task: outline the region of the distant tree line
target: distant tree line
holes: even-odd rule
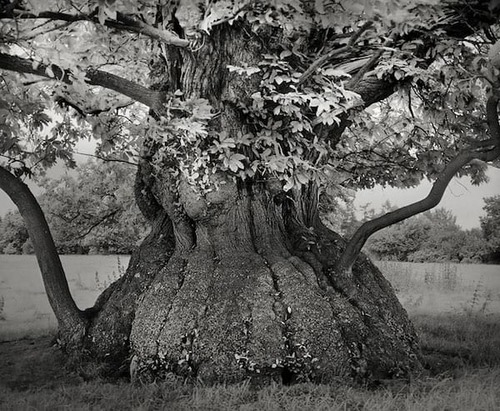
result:
[[[68,173],[56,179],[44,178],[37,183],[45,190],[38,198],[52,232],[59,254],[130,254],[147,233],[147,225],[135,204],[132,189],[134,185],[135,169],[124,163],[90,161],[85,164],[77,167],[73,173]],[[29,254],[34,251],[23,221],[18,211],[10,211],[0,221],[0,253],[9,254]]]
[[[428,211],[381,230],[369,239],[364,250],[370,254],[374,259],[413,262],[441,262],[445,261],[471,263],[500,263],[500,195],[484,198],[486,216],[480,217],[480,227],[467,230],[462,229],[456,222],[456,218],[450,211],[443,208]],[[352,197],[346,196],[344,203],[337,203],[335,211],[332,206],[324,216],[332,226],[335,220],[341,232],[348,237],[364,222],[396,208],[387,201],[378,213],[368,205],[364,206],[362,219],[357,218],[352,203]]]

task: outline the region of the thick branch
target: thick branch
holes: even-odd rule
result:
[[[44,215],[36,199],[26,184],[21,181],[4,168],[0,166],[0,188],[5,191],[16,205],[25,223],[33,245],[49,302],[57,318],[63,342],[67,344],[79,344],[85,333],[86,321],[82,312],[76,305],[71,295],[65,274],[60,260],[49,228]]]
[[[440,201],[449,183],[455,174],[465,165],[475,158],[474,154],[470,151],[466,151],[461,153],[448,164],[434,183],[430,192],[424,199],[383,215],[372,220],[366,222],[357,230],[349,241],[337,265],[336,272],[349,272],[366,242],[371,235],[384,228],[404,220],[410,217],[428,210],[436,206]]]
[[[189,46],[191,43],[189,40],[180,38],[176,33],[168,30],[161,30],[147,24],[131,16],[118,12],[116,20],[108,19],[104,20],[104,26],[120,30],[138,33],[160,41],[165,44],[184,48]],[[47,11],[36,14],[26,12],[22,10],[17,9],[0,13],[0,19],[46,19],[70,22],[85,21],[90,21],[96,24],[100,23],[98,17],[93,13],[89,15],[85,14],[71,14],[60,12],[55,12]]]
[[[161,92],[151,90],[145,87],[116,75],[89,67],[86,71],[86,76],[85,80],[87,84],[99,86],[115,91],[147,106],[154,110],[159,108],[163,100],[164,94]],[[3,53],[0,53],[0,69],[18,72],[19,73],[32,74],[64,82],[65,84],[72,85],[74,81],[74,77],[71,71],[60,67],[54,64],[48,65],[42,63],[38,64],[31,60]]]
[[[494,160],[500,156],[500,125],[498,119],[498,104],[499,98],[493,95],[488,98],[487,105],[487,120],[491,136],[491,139],[480,142],[474,146],[461,152],[447,164],[434,183],[427,197],[421,200],[366,222],[357,230],[349,241],[335,269],[336,273],[349,273],[353,266],[368,238],[376,232],[384,228],[426,211],[434,207],[439,204],[449,183],[456,173],[464,166],[474,159],[478,159],[484,161],[490,161]]]

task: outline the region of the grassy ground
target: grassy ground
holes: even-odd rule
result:
[[[352,387],[342,383],[326,385],[300,384],[293,386],[272,385],[257,390],[246,384],[212,387],[187,385],[171,382],[141,386],[132,386],[125,382],[112,383],[87,377],[95,374],[95,370],[83,365],[71,368],[65,363],[65,359],[48,337],[34,340],[23,340],[0,344],[0,410],[46,409],[51,410],[157,410],[384,410],[500,410],[500,314],[489,311],[489,301],[495,299],[497,290],[481,290],[471,287],[466,302],[452,312],[428,313],[419,309],[418,297],[407,299],[407,307],[420,337],[425,371],[408,381],[384,381],[378,388]],[[459,290],[462,297],[463,287],[458,286],[452,274],[439,272],[427,276],[424,282],[400,276],[392,279],[389,271],[389,277],[398,289],[401,300],[431,290],[438,291],[442,298],[452,298]]]

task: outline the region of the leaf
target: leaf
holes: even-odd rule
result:
[[[240,169],[244,169],[244,164],[240,161],[246,159],[246,157],[245,156],[241,154],[235,153],[236,154],[232,154],[228,161],[228,166],[231,171],[236,172]]]
[[[343,70],[341,70],[330,68],[331,69],[326,69],[322,70],[322,74],[326,76],[328,76],[340,78],[350,78],[351,76],[350,74]]]
[[[280,59],[281,60],[286,59],[284,58],[288,57],[292,55],[292,52],[288,50],[285,50],[281,52],[279,57]]]
[[[54,73],[51,68],[50,66],[47,66],[45,70],[46,74],[50,77],[53,78],[55,77]]]

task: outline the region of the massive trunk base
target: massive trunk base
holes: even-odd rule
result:
[[[305,225],[304,215],[296,215],[288,221],[284,206],[268,195],[226,184],[222,190],[204,202],[194,202],[185,192],[181,199],[194,232],[195,243],[190,248],[178,247],[164,268],[158,271],[137,304],[130,337],[132,353],[131,373],[134,379],[149,381],[165,378],[169,374],[205,382],[235,382],[250,379],[261,381],[316,381],[327,382],[339,378],[364,381],[372,379],[406,376],[413,369],[418,368],[418,344],[412,325],[389,284],[374,265],[363,257],[355,266],[351,276],[339,280],[332,269],[345,242],[315,220],[313,225]],[[296,238],[303,228],[303,238]]]

